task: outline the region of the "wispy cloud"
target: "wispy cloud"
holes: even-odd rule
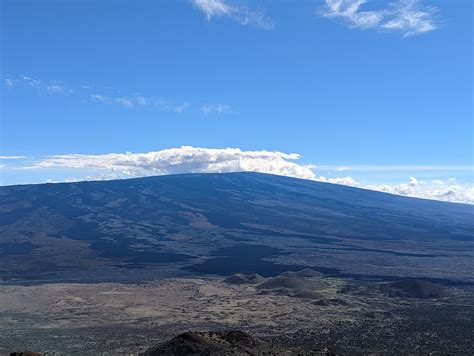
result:
[[[0,158],[0,160],[18,160],[25,159],[28,157],[24,156],[9,156],[1,155]]]
[[[107,97],[104,96],[99,94],[92,94],[88,97],[90,97],[91,101],[95,102],[106,103],[107,101]]]
[[[354,165],[350,166],[332,165],[318,165],[317,168],[324,171],[333,171],[342,172],[346,171],[359,172],[405,172],[438,171],[473,171],[474,167],[467,165]]]
[[[97,87],[92,88],[90,85],[82,85],[75,88],[70,87],[59,81],[46,81],[37,79],[24,75],[19,76],[6,76],[3,80],[4,86],[9,89],[19,86],[36,89],[39,93],[71,95],[85,102],[120,106],[127,109],[142,108],[147,107],[179,114],[190,112],[207,115],[214,114],[230,114],[235,112],[226,104],[209,104],[192,106],[189,101],[175,101],[159,96],[148,96],[137,93],[129,95],[124,95],[124,91],[111,88],[106,88],[102,90]]]
[[[132,108],[134,107],[134,103],[129,99],[124,97],[117,97],[119,98],[115,98],[115,102],[127,108]]]
[[[126,108],[130,109],[138,107],[152,107],[157,108],[161,110],[174,112],[180,114],[185,112],[192,107],[188,102],[184,102],[180,104],[173,103],[171,101],[161,97],[148,97],[136,94],[131,96],[107,96],[99,94],[90,94],[89,97],[92,102],[106,104],[117,104]]]
[[[190,106],[190,104],[186,102],[184,104],[178,105],[173,108],[175,112],[180,114],[187,110]]]
[[[35,89],[40,92],[50,94],[74,94],[74,89],[66,87],[63,83],[56,80],[52,81],[46,81],[39,79],[33,78],[29,76],[25,75],[21,75],[14,77],[10,76],[6,76],[3,81],[5,86],[9,89],[22,84]]]
[[[6,78],[5,80],[4,78],[4,83],[7,88],[9,88],[13,87],[14,83],[14,81],[10,78]]]
[[[41,80],[32,78],[28,76],[24,75],[20,75],[18,79],[22,80],[30,86],[38,88],[43,86],[44,84],[45,83]],[[19,82],[19,80],[16,81]]]
[[[417,35],[429,32],[437,29],[439,25],[436,20],[435,15],[438,9],[432,6],[423,6],[419,0],[399,0],[384,7],[378,7],[374,9],[365,9],[364,5],[368,4],[379,5],[380,2],[365,0],[325,0],[325,6],[321,12],[322,16],[332,19],[341,21],[352,28],[387,30],[400,32],[405,36]]]
[[[211,114],[229,114],[234,113],[229,105],[219,104],[207,104],[202,106],[201,105],[200,111],[206,115]]]
[[[53,93],[61,93],[65,91],[65,89],[62,85],[58,84],[52,84],[50,85],[46,85],[45,87],[48,92]]]
[[[408,36],[426,33],[437,29],[438,25],[435,20],[434,16],[438,10],[436,7],[423,7],[419,5],[417,0],[404,0],[399,3],[392,6],[394,8],[393,12],[394,16],[390,18],[380,26],[385,29],[400,31],[406,36]]]
[[[252,25],[266,30],[270,30],[274,28],[273,22],[260,10],[252,10],[242,5],[234,5],[224,0],[192,0],[193,5],[205,14],[207,20],[210,21],[216,17],[228,17],[238,22],[243,25]]]
[[[361,7],[367,0],[326,0],[326,7],[323,13],[325,17],[343,20],[353,27],[364,28],[372,28],[379,25],[384,17],[384,11],[362,11]]]

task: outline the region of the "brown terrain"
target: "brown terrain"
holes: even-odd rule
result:
[[[216,349],[214,342],[223,347],[220,354],[248,346],[236,346],[223,341],[214,334],[184,334],[170,343],[162,343],[182,333],[199,331],[222,332],[231,330],[242,331],[263,342],[260,347],[272,352],[292,352],[314,354],[326,349],[339,354],[349,354],[370,352],[388,354],[393,350],[437,352],[441,355],[453,351],[474,351],[469,326],[473,326],[474,306],[474,294],[471,289],[442,286],[417,280],[388,282],[360,282],[322,277],[304,277],[317,274],[307,270],[300,273],[285,273],[272,278],[239,275],[226,278],[174,278],[139,284],[101,283],[97,284],[66,284],[62,283],[25,286],[0,286],[0,327],[3,331],[0,337],[0,351],[6,354],[15,350],[35,350],[47,355],[67,355],[71,354],[92,355],[136,355],[147,350],[171,350],[174,345],[184,350],[188,347]],[[190,341],[198,341],[197,345],[189,346]],[[248,279],[247,283],[241,282],[241,278]],[[378,344],[372,344],[375,337]]]

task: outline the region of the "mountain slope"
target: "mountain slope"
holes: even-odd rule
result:
[[[393,259],[393,263],[406,259],[434,262],[441,255],[451,259],[455,255],[470,258],[474,239],[473,206],[410,198],[344,186],[256,173],[232,173],[228,174],[189,174],[110,181],[0,187],[0,274],[5,278],[84,278],[85,271],[101,271],[103,277],[146,274],[155,265],[152,276],[182,273],[258,273],[268,277],[285,271],[312,267],[325,273],[348,272],[359,266],[357,274],[374,274],[369,268],[365,272],[360,264],[368,255]],[[453,269],[451,278],[461,272]],[[465,272],[463,278],[471,279],[469,272]],[[428,270],[435,271],[428,262]]]

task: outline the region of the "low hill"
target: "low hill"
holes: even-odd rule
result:
[[[449,293],[446,291],[441,286],[427,281],[416,279],[405,279],[398,281],[389,283],[385,283],[381,285],[381,290],[386,294],[393,297],[426,299],[431,298],[441,298],[449,296]]]
[[[259,340],[242,331],[231,331],[209,332],[188,332],[181,334],[176,337],[157,346],[150,348],[139,356],[189,356],[193,355],[218,356],[226,356],[230,355],[237,356],[310,356],[335,356],[334,352],[327,348],[320,350],[313,350],[309,351],[301,349],[292,348],[285,349]]]
[[[155,347],[153,347],[144,352],[141,356],[165,356],[206,355],[210,356],[229,355],[275,355],[279,354],[278,349],[272,348],[267,344],[260,341],[241,331],[229,331],[225,332],[188,332],[180,335]]]

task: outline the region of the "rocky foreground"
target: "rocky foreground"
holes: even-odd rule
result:
[[[239,331],[225,331],[221,332],[187,332],[148,350],[141,354],[141,356],[156,356],[161,355],[165,356],[180,355],[206,355],[210,356],[229,355],[322,355],[335,355],[331,350],[325,349],[318,351],[305,351],[297,349],[286,349],[269,344],[254,338],[245,332]]]
[[[425,355],[474,354],[472,331],[474,316],[474,288],[469,286],[456,286],[442,285],[419,279],[401,279],[388,282],[358,281],[326,277],[310,268],[299,271],[288,271],[274,277],[240,273],[226,278],[175,278],[137,284],[103,283],[94,284],[66,283],[45,284],[28,286],[0,285],[0,355],[10,355],[11,351],[33,350],[47,356],[79,355],[83,356],[150,355],[224,354],[309,355],[324,355],[334,353],[338,355],[370,354],[381,355],[420,354]],[[13,355],[31,356],[35,354],[18,353]]]
[[[213,356],[232,355],[266,355],[270,356],[285,355],[289,356],[296,355],[302,355],[329,356],[336,355],[331,350],[325,349],[318,351],[306,351],[294,348],[290,349],[275,346],[257,339],[242,331],[236,330],[234,331],[225,331],[215,332],[211,331],[201,332],[189,332],[183,333],[169,340],[148,349],[138,356],[176,356],[199,355]],[[29,351],[13,352],[9,356],[41,356],[43,354]]]

